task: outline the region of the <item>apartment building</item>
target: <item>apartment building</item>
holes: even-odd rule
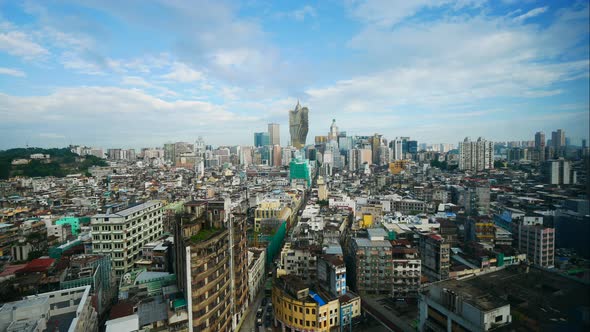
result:
[[[161,237],[163,230],[163,203],[159,201],[154,200],[119,211],[115,212],[108,211],[104,214],[99,214],[92,216],[91,220],[92,232],[92,249],[94,254],[107,255],[111,256],[113,269],[118,279],[133,268],[136,260],[140,259],[141,249],[144,245]]]
[[[421,262],[417,248],[412,248],[408,241],[394,241],[392,250],[393,282],[393,297],[398,298],[416,298],[420,287],[421,269]]]
[[[546,227],[541,224],[526,224],[521,222],[518,225],[517,237],[518,249],[521,252],[526,254],[529,261],[537,266],[548,268],[554,268],[555,244],[555,229]]]
[[[375,295],[379,294],[386,295],[392,295],[394,292],[392,282],[392,246],[390,242],[385,240],[385,231],[381,229],[384,232],[370,232],[374,229],[370,229],[368,238],[355,237],[350,240],[350,255],[346,256],[351,258],[347,265],[350,269],[348,273],[350,277],[353,289],[361,295]]]
[[[432,280],[444,280],[449,278],[450,262],[450,245],[438,234],[432,233],[430,234],[423,234],[420,238],[420,254],[422,265],[422,272]]]
[[[282,269],[286,274],[298,276],[306,282],[310,282],[316,278],[317,272],[317,257],[321,252],[321,248],[312,246],[307,246],[302,243],[294,242],[295,243],[287,242],[283,247],[280,254],[280,260]]]
[[[184,213],[177,215],[174,226],[176,270],[179,288],[183,291],[187,298],[189,330],[208,331],[232,331],[236,329],[249,303],[247,255],[245,225],[245,216],[231,214],[230,199],[223,200],[208,200],[192,201],[184,204]]]

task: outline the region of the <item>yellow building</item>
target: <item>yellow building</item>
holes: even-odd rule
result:
[[[360,229],[361,228],[371,228],[373,224],[373,215],[371,214],[363,214],[359,224]]]
[[[260,232],[260,224],[263,219],[278,218],[283,208],[283,207],[279,199],[269,199],[261,202],[255,211],[255,215],[254,226],[256,232]]]
[[[340,303],[337,297],[329,297],[324,293],[319,294],[311,290],[297,277],[287,275],[276,279],[272,292],[272,301],[276,323],[282,327],[284,331],[330,331],[337,328],[340,324]]]
[[[405,170],[408,164],[409,165],[411,161],[409,160],[398,160],[389,163],[389,170],[391,174],[398,174]]]

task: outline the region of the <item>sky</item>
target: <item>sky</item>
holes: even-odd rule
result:
[[[28,1],[0,0],[0,149],[29,146],[58,147],[73,144],[102,147],[134,148],[160,146],[167,142],[196,140],[201,135],[211,145],[253,145],[253,132],[266,131],[268,122],[281,124],[281,143],[288,143],[288,112],[299,101],[309,108],[310,130],[306,141],[312,144],[314,135],[327,135],[332,119],[350,135],[410,136],[422,143],[456,143],[467,136],[497,141],[534,139],[535,132],[543,130],[549,139],[551,131],[562,127],[575,145],[589,136],[589,55],[589,1],[475,0],[424,0],[222,1],[168,0],[154,1],[64,0]]]

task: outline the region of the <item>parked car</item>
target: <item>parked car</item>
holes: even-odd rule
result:
[[[256,317],[257,318],[262,318],[263,314],[263,308],[261,307],[257,310]]]

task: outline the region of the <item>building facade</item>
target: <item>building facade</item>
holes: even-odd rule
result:
[[[494,155],[493,142],[480,138],[476,142],[472,141],[468,138],[465,138],[464,141],[459,143],[460,156],[459,159],[459,170],[476,171],[482,171],[494,168]]]
[[[306,139],[308,132],[309,124],[308,115],[309,111],[307,107],[302,107],[299,102],[298,102],[294,110],[289,111],[289,125],[291,140],[291,146],[295,147],[296,149],[300,149],[304,147],[306,143]]]
[[[140,259],[141,249],[144,245],[157,239],[162,236],[163,228],[163,203],[159,201],[151,201],[113,213],[109,211],[104,214],[99,214],[92,216],[91,220],[92,232],[92,250],[94,254],[107,255],[111,256],[113,269],[118,278],[133,268],[136,260]]]

